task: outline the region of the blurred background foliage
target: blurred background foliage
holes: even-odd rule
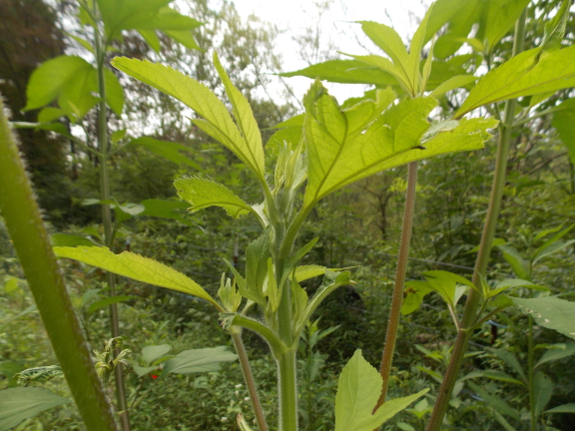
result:
[[[395,270],[405,186],[403,167],[370,177],[326,198],[309,216],[300,242],[321,238],[306,260],[333,268],[353,266],[356,285],[339,289],[322,305],[300,348],[302,425],[308,430],[333,430],[334,383],[344,363],[358,347],[373,365],[379,363]],[[136,33],[128,35],[115,53],[162,62],[187,73],[219,93],[223,92],[210,60],[209,54],[216,48],[236,86],[249,98],[266,142],[272,127],[300,111],[286,84],[285,98],[270,99],[270,75],[285,68],[273,42],[278,30],[255,17],[241,18],[231,2],[212,3],[206,0],[179,1],[181,11],[204,23],[194,34],[203,52],[188,50],[166,38],[159,52],[152,51]],[[124,129],[185,145],[197,168],[171,162],[135,146],[111,158],[112,195],[121,203],[175,197],[174,178],[201,173],[223,183],[253,204],[261,198],[250,176],[228,150],[214,143],[192,125],[179,105],[150,87],[120,75],[126,94],[125,116],[109,118],[112,131]],[[471,251],[479,242],[494,163],[494,140],[481,152],[448,155],[420,164],[415,222],[408,279],[420,279],[423,270],[442,269],[470,277],[476,255]],[[503,206],[496,235],[524,253],[529,250],[538,231],[575,223],[575,179],[568,153],[546,116],[515,131]],[[193,278],[213,295],[217,289],[226,258],[241,267],[245,257],[238,253],[253,239],[257,228],[248,218],[233,222],[220,210],[181,215],[187,223],[139,216],[122,223],[115,250],[129,249],[173,266]],[[247,395],[237,363],[229,363],[218,373],[174,376],[158,381],[151,374],[140,377],[128,369],[128,392],[137,403],[131,414],[134,429],[191,430],[234,430],[236,413],[241,412],[253,423]],[[84,199],[98,197],[99,177],[96,159],[74,147],[74,143],[51,132],[18,128],[21,149],[51,231],[96,238],[100,232],[98,207],[82,205]],[[78,52],[77,44],[64,30],[75,11],[75,2],[47,3],[41,0],[0,0],[0,88],[15,121],[36,122],[37,111],[20,112],[26,103],[26,85],[33,70],[44,61],[61,54]],[[177,351],[231,343],[226,333],[214,323],[214,312],[202,302],[179,294],[124,280],[120,293],[139,297],[121,304],[123,347],[131,350],[128,361],[136,365],[143,346],[168,343]],[[56,363],[0,217],[0,389],[16,385],[13,374],[28,368]],[[428,295],[420,310],[402,319],[390,396],[404,396],[429,386],[438,387],[436,376],[444,372],[449,345],[455,334],[447,309],[436,295]],[[490,346],[507,349],[524,361],[526,352],[525,317],[511,308],[495,318],[501,326],[484,325],[475,335],[464,372],[503,365],[484,349]],[[88,315],[81,311],[96,300],[81,300],[89,289],[105,294],[102,272],[79,264],[62,261],[67,280],[93,347],[101,350],[107,341],[107,311],[100,309]],[[471,430],[500,429],[491,407],[480,401],[470,388],[464,387],[454,396],[449,414],[450,429]],[[571,300],[575,295],[575,257],[571,246],[545,259],[534,269],[534,281]],[[244,334],[269,422],[276,422],[275,366],[262,339]],[[575,361],[572,356],[546,367],[546,372],[556,384],[550,406],[575,402]],[[83,428],[72,405],[42,413],[19,426],[19,430],[75,430]],[[433,401],[430,394],[414,407],[401,413],[386,429],[422,430]],[[542,36],[540,20],[558,5],[556,0],[539,1],[529,6],[528,45]],[[485,386],[517,409],[526,411],[524,392],[512,383],[484,381]],[[310,30],[301,40],[303,56],[320,62],[333,55]],[[493,252],[490,279],[507,278],[512,271],[499,252]],[[572,415],[545,417],[549,429],[572,430]],[[536,344],[566,342],[559,334],[537,327]],[[41,384],[61,395],[70,395],[62,378]],[[572,96],[572,90],[560,92],[538,109],[542,110]],[[501,58],[511,49],[505,38],[496,48]],[[457,94],[445,99],[443,107],[458,106]],[[312,281],[307,286],[311,293],[319,286]],[[331,327],[332,335],[319,336]],[[328,6],[318,3],[318,13]],[[575,26],[572,15],[567,28]]]

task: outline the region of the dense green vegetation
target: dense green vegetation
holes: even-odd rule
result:
[[[231,3],[150,1],[116,0],[61,2],[54,8],[40,1],[0,0],[2,25],[13,37],[0,40],[3,57],[0,87],[42,211],[38,212],[19,170],[11,131],[3,118],[0,147],[0,429],[37,430],[117,429],[200,430],[225,429],[388,430],[570,430],[575,416],[575,314],[573,258],[575,192],[572,89],[575,79],[571,1],[479,0],[440,0],[426,13],[407,47],[392,28],[366,20],[358,24],[373,44],[368,55],[349,54],[293,72],[274,51],[275,29],[253,17],[243,22]],[[312,78],[300,110],[292,99],[271,100],[266,96],[271,72],[284,75]],[[337,102],[320,80],[365,86],[364,96]],[[45,226],[59,258],[63,279],[52,270],[54,259],[40,226]],[[89,385],[91,401],[80,398]],[[95,368],[80,358],[92,355]],[[28,46],[26,57],[15,47]]]

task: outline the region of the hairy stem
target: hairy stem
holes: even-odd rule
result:
[[[481,278],[485,276],[486,272],[501,206],[501,202],[505,183],[508,156],[516,104],[516,99],[506,101],[504,124],[500,123],[498,147],[496,158],[496,163],[488,210],[477,257],[472,282],[477,286],[481,286]],[[468,295],[460,325],[452,352],[451,358],[447,369],[431,416],[426,431],[439,431],[455,384],[458,376],[471,333],[471,329],[476,319],[477,310],[481,297],[475,289],[470,289]],[[522,51],[525,33],[526,8],[516,24],[513,49],[513,57]]]
[[[389,378],[391,370],[399,323],[407,265],[415,204],[417,176],[417,162],[411,162],[408,166],[408,179],[404,214],[396,274],[389,319],[380,369],[380,373],[382,378],[382,388],[380,397],[373,411],[375,413],[385,401]]]
[[[107,161],[108,157],[108,139],[106,93],[104,71],[104,64],[106,48],[106,43],[101,32],[94,28],[95,48],[97,65],[99,97],[100,97],[98,116],[98,145],[100,156],[100,177],[101,199],[105,201],[110,198],[110,191]],[[131,430],[123,372],[123,367],[120,362],[114,369],[118,409],[123,430],[127,431]],[[112,222],[110,206],[102,203],[102,219],[104,227],[105,245],[112,249],[113,245]],[[110,316],[111,338],[120,337],[118,309],[117,304],[112,303],[109,308]],[[107,279],[110,297],[116,296],[116,278],[114,274],[108,272]],[[114,349],[114,356],[120,355],[120,347]]]
[[[263,413],[263,409],[258,396],[257,390],[247,354],[245,350],[243,342],[241,338],[241,331],[237,328],[231,327],[230,331],[235,348],[238,355],[244,378],[248,391],[258,426],[260,431],[268,431],[267,424]]]
[[[0,212],[3,217],[49,337],[87,430],[92,431],[117,431],[115,420],[101,383],[92,362],[90,350],[63,281],[28,178],[19,155],[16,142],[4,113],[4,106],[0,97]]]

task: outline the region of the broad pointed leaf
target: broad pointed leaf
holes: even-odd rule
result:
[[[73,259],[94,266],[101,268],[113,273],[146,283],[175,290],[201,298],[211,303],[220,309],[219,305],[200,285],[173,268],[137,254],[125,251],[120,254],[115,254],[106,247],[54,247],[54,251],[57,256]]]
[[[575,343],[569,343],[567,344],[560,344],[555,346],[563,346],[563,349],[558,349],[548,350],[540,359],[536,364],[535,367],[537,367],[543,364],[561,359],[575,354]]]
[[[149,345],[144,347],[141,352],[143,360],[146,365],[152,365],[155,360],[168,353],[172,348],[172,346],[168,344],[164,344],[160,345]]]
[[[336,420],[335,431],[370,431],[379,426],[425,394],[427,389],[416,394],[406,397],[387,401],[372,415],[373,410],[381,392],[382,378],[375,368],[368,363],[362,356],[360,350],[356,350],[353,356],[343,369],[338,381],[338,387],[335,404],[335,412]]]
[[[575,414],[575,403],[571,403],[567,404],[555,407],[546,411],[546,413],[570,413]]]
[[[560,138],[567,148],[572,163],[575,163],[575,98],[571,98],[566,100],[555,108],[557,111],[553,113],[552,124],[558,133]]]
[[[408,54],[405,46],[399,34],[392,28],[384,24],[368,21],[359,21],[365,34],[379,47],[383,50],[398,67],[407,67]],[[407,77],[407,70],[403,71]]]
[[[217,371],[221,368],[220,363],[234,361],[237,359],[237,355],[229,351],[226,346],[217,346],[219,347],[187,350],[180,353],[173,358],[166,361],[164,365],[163,375],[170,373],[184,374],[200,372],[206,372]]]
[[[514,27],[515,23],[525,8],[529,4],[530,0],[500,0],[498,1],[492,1],[488,3],[487,19],[485,21],[485,29],[484,37],[487,43],[486,46],[487,52],[490,53],[498,42]]]
[[[532,315],[538,324],[557,331],[571,338],[575,339],[575,302],[568,301],[555,297],[543,297],[528,299],[511,297],[514,303],[523,313]]]
[[[459,118],[478,107],[488,104],[514,98],[559,90],[565,88],[569,88],[575,85],[575,45],[556,51],[543,54],[537,62],[538,49],[533,49],[522,53],[487,73],[472,90],[455,116]]]
[[[113,66],[135,78],[183,102],[201,116],[204,120],[193,120],[194,124],[235,153],[259,178],[264,169],[263,164],[263,158],[259,156],[259,150],[248,145],[238,129],[224,104],[205,86],[192,78],[181,73],[169,67],[146,61],[116,57],[112,62]]]
[[[192,205],[191,211],[194,212],[213,206],[218,206],[224,209],[232,217],[236,218],[252,211],[252,208],[240,198],[223,185],[219,183],[206,179],[194,177],[178,179],[174,183],[180,197]]]
[[[16,388],[11,388],[0,391],[0,431],[6,431],[15,427],[24,420],[35,416],[42,411],[64,404],[71,402],[71,400],[57,395],[46,389],[35,387],[18,387]]]

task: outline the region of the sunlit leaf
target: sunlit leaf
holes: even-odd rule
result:
[[[575,45],[564,49],[543,54],[537,63],[536,60],[538,53],[537,49],[526,51],[520,54],[487,73],[471,91],[469,95],[455,115],[458,118],[481,106],[509,99],[568,88],[575,86]]]
[[[177,179],[174,183],[180,197],[192,205],[191,211],[195,212],[208,207],[215,206],[223,208],[231,217],[236,218],[247,213],[252,212],[252,208],[240,198],[223,185],[219,183],[206,179],[194,177]]]
[[[389,400],[372,415],[373,410],[381,392],[382,378],[375,368],[368,363],[363,357],[360,350],[356,350],[353,356],[345,366],[338,380],[338,387],[335,404],[335,412],[336,420],[335,431],[371,431],[379,426],[425,394],[428,389],[407,397]]]
[[[571,302],[557,297],[542,297],[529,299],[512,297],[514,304],[525,314],[532,315],[539,325],[555,330],[571,338],[575,338],[575,302]]]
[[[137,254],[125,251],[119,254],[115,254],[106,247],[54,247],[54,251],[57,256],[73,259],[87,264],[101,268],[113,273],[146,283],[175,290],[201,298],[213,304],[219,309],[219,304],[198,284],[178,271],[154,260]]]

